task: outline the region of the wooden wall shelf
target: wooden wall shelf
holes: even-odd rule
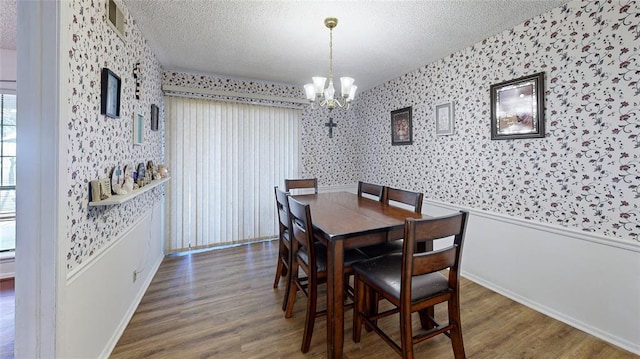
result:
[[[121,204],[156,187],[165,182],[169,181],[171,177],[168,177],[157,180],[154,180],[149,184],[141,188],[134,190],[130,193],[123,195],[113,195],[109,198],[105,200],[89,202],[89,207],[114,205]]]

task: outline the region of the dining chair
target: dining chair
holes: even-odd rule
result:
[[[287,301],[286,318],[291,318],[295,302],[295,297],[299,289],[307,298],[307,305],[303,338],[301,349],[302,353],[308,352],[316,318],[327,314],[326,310],[317,310],[318,284],[326,283],[327,275],[327,250],[325,245],[314,241],[314,233],[310,207],[299,202],[288,196],[289,203],[291,227],[291,244],[292,252],[291,281],[292,285]],[[344,272],[347,278],[353,274],[352,265],[368,258],[356,250],[344,250]],[[305,273],[306,277],[299,277],[299,268]],[[344,280],[347,286],[348,280]]]
[[[398,206],[398,205],[404,208],[413,210],[416,213],[421,213],[423,197],[423,193],[385,187],[383,193],[382,202],[389,205]],[[401,252],[403,243],[400,239],[388,242],[359,248],[361,251],[371,258],[395,252]]]
[[[283,276],[287,277],[285,293],[282,306],[282,311],[286,310],[286,306],[289,292],[291,287],[291,255],[290,227],[289,208],[287,194],[281,190],[276,186],[274,189],[275,193],[279,227],[279,233],[278,242],[279,252],[275,277],[273,287],[274,289],[278,287],[280,280]]]
[[[353,317],[353,341],[357,343],[361,340],[361,329],[363,322],[376,333],[399,354],[406,359],[414,358],[413,345],[440,334],[444,334],[450,337],[455,358],[465,358],[465,354],[461,326],[459,289],[460,265],[468,214],[465,210],[452,215],[427,219],[405,219],[403,254],[394,253],[354,264],[356,306]],[[400,345],[377,325],[377,320],[394,314],[399,314],[400,336]],[[451,245],[440,250],[423,253],[415,252],[417,242],[430,242],[452,236]],[[383,312],[371,311],[371,306],[367,304],[371,297],[372,291],[392,304],[393,308]],[[439,324],[432,315],[426,314],[435,304],[447,302],[448,316],[446,324]],[[421,333],[414,335],[412,328],[411,316],[414,311],[419,313],[422,326]],[[446,276],[441,272],[448,269]]]
[[[383,198],[383,202],[387,204],[399,204],[406,205],[416,213],[421,213],[423,197],[423,193],[386,187]]]
[[[296,194],[300,194],[310,192],[312,191],[301,191],[304,189],[309,189],[313,191],[312,193],[317,194],[318,192],[317,178],[310,178],[306,179],[285,179],[285,189],[287,192],[291,192],[291,190],[296,190]]]
[[[380,185],[363,182],[359,180],[358,185],[358,191],[357,195],[360,197],[367,197],[375,199],[379,202],[383,201],[384,186]]]

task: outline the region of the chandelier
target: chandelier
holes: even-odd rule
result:
[[[324,24],[330,30],[329,53],[330,66],[329,67],[329,78],[328,86],[325,88],[327,78],[323,77],[312,77],[313,82],[304,86],[307,99],[311,102],[312,109],[316,103],[321,107],[325,107],[330,110],[338,107],[348,109],[355,96],[357,86],[353,85],[354,79],[350,77],[340,77],[342,98],[335,98],[335,90],[333,81],[332,30],[336,27],[338,22],[337,18],[328,17],[324,20]]]

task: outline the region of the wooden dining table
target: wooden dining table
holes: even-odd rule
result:
[[[298,201],[310,205],[313,226],[316,235],[327,248],[327,358],[338,359],[343,357],[344,331],[344,250],[350,248],[356,248],[385,242],[402,238],[404,229],[404,222],[406,218],[430,218],[425,215],[346,192],[334,192],[304,195],[295,195],[291,197]]]

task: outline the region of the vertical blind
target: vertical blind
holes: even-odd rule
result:
[[[277,236],[277,220],[275,208],[274,186],[281,186],[286,178],[296,178],[299,172],[299,147],[301,110],[180,97],[166,96],[166,113],[167,161],[172,177],[171,184],[167,188],[169,208],[166,224],[169,241],[166,251],[173,252],[260,240]]]

